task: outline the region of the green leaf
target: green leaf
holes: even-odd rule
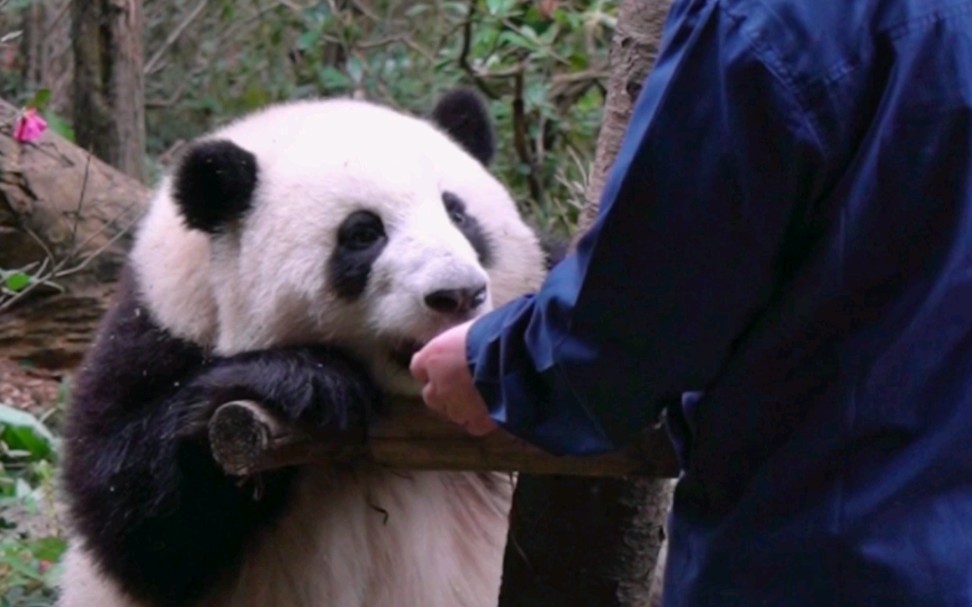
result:
[[[39,110],[43,110],[51,99],[51,90],[44,88],[46,89],[39,89],[31,100],[27,102],[26,107]]]
[[[499,37],[499,41],[503,44],[505,44],[519,48],[523,48],[529,50],[536,50],[536,45],[530,40],[526,38],[521,34],[511,31],[503,31]]]
[[[22,545],[16,543],[12,545],[5,546],[3,552],[0,552],[0,564],[5,565],[14,572],[30,581],[39,582],[43,581],[41,574],[32,566],[33,562],[29,554],[25,553]]]
[[[73,128],[70,122],[52,111],[48,110],[42,113],[48,124],[48,128],[67,140],[73,142],[75,141],[75,136]]]
[[[220,8],[220,19],[225,20],[230,20],[234,18],[235,14],[235,4],[232,0],[228,0],[223,2],[222,6]]]
[[[545,31],[539,37],[541,43],[547,45],[552,45],[555,41],[560,32],[560,28],[555,24]]]
[[[344,73],[337,69],[331,66],[326,66],[319,71],[318,78],[326,91],[344,91],[351,88],[353,84],[352,80]]]
[[[36,559],[49,561],[53,562],[59,560],[66,550],[66,543],[64,539],[58,537],[50,536],[37,539],[30,542],[28,546],[30,551]]]
[[[331,18],[332,14],[330,8],[326,2],[322,2],[312,7],[306,8],[302,11],[302,18],[309,22],[319,24],[324,24]]]
[[[43,459],[52,455],[56,441],[54,437],[44,424],[31,414],[0,403],[0,439],[12,450],[22,450],[30,453],[31,459],[36,460]]]
[[[268,96],[264,88],[258,84],[255,83],[248,86],[239,98],[240,104],[248,111],[258,109],[268,104],[269,100]]]
[[[589,58],[586,53],[578,52],[572,52],[568,58],[570,70],[581,71],[585,69],[589,66]]]
[[[18,292],[27,287],[31,281],[31,277],[27,274],[23,272],[13,272],[7,276],[4,282],[4,286],[11,291]]]
[[[321,31],[317,29],[312,29],[304,32],[300,35],[297,41],[297,45],[298,49],[304,51],[315,47],[320,39],[321,35]]]
[[[494,16],[498,16],[505,15],[510,12],[514,5],[516,0],[487,0],[486,5],[489,13]]]

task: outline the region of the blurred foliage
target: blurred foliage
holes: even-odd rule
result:
[[[159,154],[178,140],[274,101],[321,96],[348,95],[380,101],[412,112],[427,113],[444,90],[457,85],[474,86],[489,100],[501,142],[495,170],[544,229],[566,229],[572,226],[583,199],[587,168],[591,163],[602,107],[609,41],[613,31],[614,3],[596,2],[488,0],[398,2],[333,0],[327,2],[178,0],[167,4],[177,6],[186,28],[176,41],[171,17],[147,3],[147,89],[150,151]]]
[[[441,93],[456,85],[475,87],[489,100],[500,140],[495,171],[542,228],[564,231],[572,227],[583,202],[588,170],[592,163],[607,74],[607,54],[614,25],[616,2],[557,0],[415,0],[408,2],[381,0],[144,0],[146,93],[148,145],[155,172],[169,162],[180,144],[202,132],[274,101],[344,94],[374,100],[417,113],[428,113]],[[38,18],[28,7],[38,3],[48,7],[42,36],[70,35],[64,15],[68,0],[0,0],[0,37],[19,28],[16,16]],[[9,71],[0,82],[0,93],[16,104],[59,77],[28,66],[26,54],[22,72],[39,73],[32,82],[11,83]],[[67,91],[56,94],[50,115],[65,113]],[[47,65],[71,65],[51,55],[64,52],[59,46],[43,57]],[[28,26],[22,39],[37,41]]]
[[[61,569],[60,560],[66,548],[66,542],[61,532],[54,503],[54,481],[58,441],[42,420],[28,413],[0,403],[0,607],[28,607],[53,605],[57,594],[57,584]]]

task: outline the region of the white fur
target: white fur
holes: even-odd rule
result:
[[[247,559],[238,577],[199,604],[209,607],[483,607],[496,605],[499,590],[508,511],[514,483],[507,476],[425,472],[406,474],[371,472],[355,475],[316,470],[305,474],[295,507],[274,532]],[[148,607],[122,594],[114,583],[102,576],[84,551],[73,545],[65,562],[64,592],[59,607]]]
[[[489,300],[480,313],[538,287],[545,273],[541,249],[532,231],[524,224],[506,190],[480,164],[429,123],[360,101],[335,100],[287,104],[253,115],[210,135],[231,140],[256,155],[259,171],[255,208],[236,226],[215,239],[185,229],[171,199],[168,180],[160,186],[131,253],[143,298],[157,320],[172,332],[223,354],[311,340],[344,343],[366,358],[380,383],[394,393],[416,393],[418,388],[405,371],[389,363],[387,346],[404,338],[423,342],[447,327],[448,323],[425,308],[422,299],[429,289],[488,282]],[[277,530],[250,553],[237,580],[202,603],[207,606],[344,607],[485,607],[497,601],[512,482],[503,476],[429,472],[401,475],[371,469],[352,474],[318,469],[306,471],[294,506]],[[390,240],[372,270],[365,296],[347,304],[328,291],[327,263],[340,222],[353,210],[370,210],[381,216]],[[85,552],[74,545],[68,559],[62,607],[142,607],[119,594],[111,581],[100,577]],[[488,271],[482,268],[470,243],[451,223],[441,201],[444,190],[458,195],[493,243],[494,260]]]

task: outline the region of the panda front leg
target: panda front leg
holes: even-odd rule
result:
[[[206,361],[195,346],[173,338],[153,325],[134,300],[124,297],[109,318],[79,376],[66,431],[64,478],[73,529],[80,548],[115,585],[142,604],[157,606],[194,605],[237,571],[248,548],[264,529],[276,522],[286,507],[296,470],[280,470],[259,475],[260,492],[225,475],[214,462],[206,438],[206,421],[216,407],[227,400],[245,398],[259,401],[278,415],[296,423],[339,433],[354,429],[379,398],[366,374],[336,351],[321,347],[280,348]],[[94,582],[65,571],[64,605],[83,604],[84,587]]]

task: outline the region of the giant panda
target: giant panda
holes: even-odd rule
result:
[[[115,299],[76,378],[74,399],[66,421],[63,481],[72,530],[62,583],[61,607],[448,607],[496,605],[512,490],[508,475],[453,472],[392,472],[366,466],[290,468],[242,480],[224,475],[214,462],[206,440],[205,425],[217,404],[240,398],[256,399],[291,421],[339,438],[359,427],[386,394],[418,395],[419,387],[407,372],[411,354],[434,335],[540,286],[548,264],[535,231],[523,220],[508,192],[488,171],[494,135],[482,101],[466,90],[447,93],[426,119],[372,103],[345,99],[290,102],[251,114],[193,142],[158,188],[137,233]]]

